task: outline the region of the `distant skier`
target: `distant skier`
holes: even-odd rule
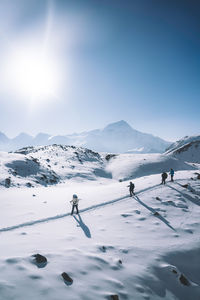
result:
[[[72,204],[72,208],[71,215],[73,215],[74,209],[75,207],[76,209],[77,214],[79,214],[78,208],[78,204],[79,200],[76,194],[74,194],[72,200],[69,202]]]
[[[130,182],[129,186],[128,184],[130,195],[131,198],[134,194],[135,196],[134,190],[135,186],[134,183]]]
[[[171,182],[175,181],[173,179],[174,175],[174,171],[171,167],[170,172],[171,178]]]
[[[168,176],[166,172],[163,172],[161,176],[162,177],[162,181],[161,184],[165,184],[167,182],[165,182]]]

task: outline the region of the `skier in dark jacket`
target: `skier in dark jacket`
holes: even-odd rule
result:
[[[173,179],[174,175],[174,171],[171,167],[170,173],[171,177],[171,182],[175,181]]]
[[[168,176],[166,172],[163,172],[161,176],[162,177],[162,181],[161,184],[165,184],[167,182],[165,182]]]
[[[129,186],[128,184],[130,195],[131,198],[134,194],[134,190],[135,186],[134,183],[130,182]]]

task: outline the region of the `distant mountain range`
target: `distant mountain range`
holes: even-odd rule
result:
[[[63,145],[72,145],[80,147],[84,147],[100,152],[127,153],[161,153],[165,151],[167,147],[169,147],[171,143],[150,134],[143,133],[134,129],[125,121],[121,120],[121,121],[110,124],[103,128],[77,134],[77,133],[69,135],[60,135],[52,136],[48,134],[44,133],[39,133],[34,137],[29,135],[25,133],[21,133],[16,137],[10,140],[5,134],[0,132],[0,151],[14,151],[23,147],[32,146],[39,146],[56,144]]]

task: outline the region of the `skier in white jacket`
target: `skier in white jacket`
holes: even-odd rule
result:
[[[75,207],[78,215],[79,213],[78,208],[78,204],[79,200],[76,194],[74,194],[72,200],[69,202],[72,204],[72,208],[71,215],[73,215],[74,209]]]

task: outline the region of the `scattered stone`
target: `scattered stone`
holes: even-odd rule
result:
[[[183,186],[181,187],[188,188],[188,184],[185,184],[180,186]]]
[[[5,187],[9,188],[11,184],[11,179],[10,178],[6,178],[5,181]]]
[[[114,300],[119,300],[119,299],[118,295],[114,294],[116,295],[111,295],[111,299]]]
[[[35,197],[37,195],[34,194],[31,196]]]
[[[190,286],[190,283],[186,277],[182,274],[181,274],[179,278],[179,279],[182,284],[186,286]]]
[[[122,264],[122,260],[119,259],[118,262],[120,264]]]
[[[103,245],[100,249],[104,252],[106,252],[106,247],[104,246]]]
[[[35,261],[34,261],[36,265],[40,268],[42,268],[46,266],[47,262],[47,258],[44,256],[40,254],[34,254],[33,257],[35,257]]]
[[[62,276],[64,281],[69,284],[72,284],[73,283],[73,279],[65,272],[64,272],[60,275]]]
[[[29,182],[27,182],[26,185],[28,187],[32,187],[32,184]]]
[[[156,197],[156,200],[160,201],[162,200],[158,197]]]
[[[172,271],[174,274],[178,274],[178,272],[174,269],[172,269]]]
[[[157,212],[154,212],[154,216],[159,216],[161,215]]]

